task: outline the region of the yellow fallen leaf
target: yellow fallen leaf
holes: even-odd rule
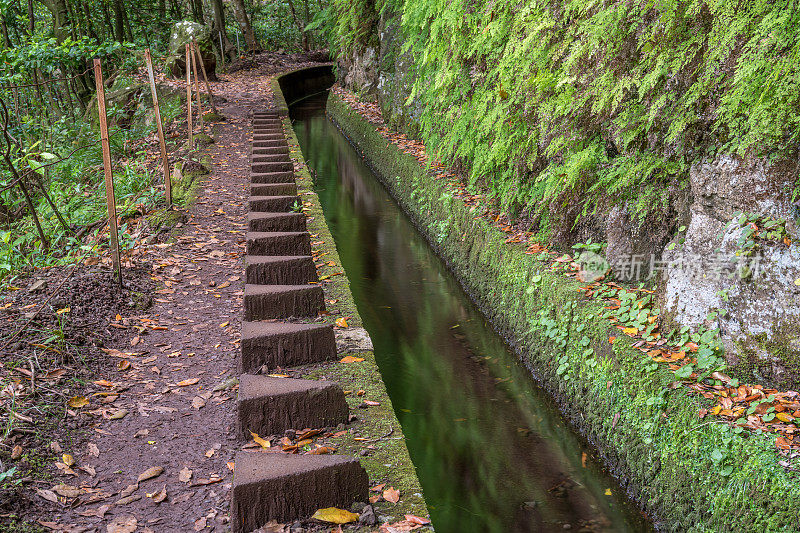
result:
[[[341,317],[337,319],[336,318],[335,324],[339,327],[343,328],[347,328],[348,326],[347,322],[345,317]]]
[[[123,359],[118,362],[117,367],[119,371],[124,371],[130,368],[131,364],[128,360]]]
[[[339,361],[342,363],[347,363],[360,362],[364,361],[364,358],[351,356],[346,356]]]
[[[776,413],[775,417],[781,421],[785,423],[791,423],[794,419],[794,417],[793,417],[787,413],[783,412],[778,412],[780,413]]]
[[[156,467],[152,467],[148,469],[138,476],[137,482],[141,482],[161,475],[164,471],[163,467],[158,466]]]
[[[56,314],[60,315],[65,314],[70,312],[71,308],[70,307],[66,307],[64,308],[58,309],[56,312]]]
[[[628,327],[623,329],[623,331],[626,335],[633,336],[637,335],[639,332],[638,328],[632,327]]]
[[[221,323],[220,326],[222,328],[223,328],[229,325],[229,322],[226,321],[226,322]]]
[[[86,397],[80,396],[75,396],[70,398],[68,402],[68,406],[75,409],[88,405],[90,402]]]
[[[312,518],[322,521],[338,524],[344,524],[358,521],[359,515],[345,510],[332,507],[320,509],[315,512]]]
[[[604,494],[607,496],[611,496],[612,494],[612,492],[610,488],[607,488]]]
[[[177,386],[182,386],[180,387],[186,386],[190,386],[195,384],[199,382],[199,378],[188,378],[190,379],[183,380],[177,383]]]
[[[263,448],[270,448],[272,444],[268,441],[260,437],[257,433],[250,431],[250,433],[254,441],[255,442]]]
[[[75,461],[72,455],[68,454],[63,454],[62,457],[62,462],[69,467],[73,466],[75,463]]]

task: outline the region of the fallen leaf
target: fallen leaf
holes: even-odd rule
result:
[[[62,457],[62,461],[66,466],[70,467],[74,466],[75,462],[75,461],[72,455],[68,454],[63,454]]]
[[[94,457],[99,457],[99,449],[95,443],[90,442],[87,446],[90,455]]]
[[[55,492],[50,490],[36,489],[37,496],[38,495],[44,499],[53,503],[59,503],[58,497]]]
[[[321,521],[338,524],[344,524],[354,522],[359,519],[359,515],[346,510],[333,507],[326,508],[317,510],[312,517],[313,518]]]
[[[131,484],[121,491],[119,495],[122,499],[129,496],[138,489],[138,483],[136,484]]]
[[[117,365],[117,369],[120,371],[124,371],[130,369],[131,365],[131,364],[128,360],[124,359],[119,361]]]
[[[347,363],[360,362],[364,361],[364,358],[351,356],[346,356],[339,361],[342,363]]]
[[[118,409],[109,416],[110,421],[111,420],[118,420],[123,418],[128,415],[129,411],[126,409]]]
[[[157,466],[156,467],[152,467],[148,469],[139,475],[136,482],[140,482],[160,476],[164,471],[163,467]]]
[[[345,317],[341,317],[335,320],[336,327],[337,326],[343,328],[347,328],[348,326],[347,322]]]
[[[103,518],[108,511],[112,506],[109,504],[105,504],[93,509],[89,509],[76,513],[81,516],[88,517],[92,517]]]
[[[68,407],[75,409],[80,408],[89,404],[91,402],[86,397],[80,396],[75,396],[70,398],[68,402]]]
[[[399,491],[394,488],[395,487],[391,487],[383,492],[383,498],[390,502],[395,504],[399,502],[400,495]]]
[[[200,531],[206,528],[207,521],[206,517],[202,517],[198,519],[197,519],[194,524],[194,531]]]
[[[138,523],[137,517],[131,515],[124,515],[113,518],[115,519],[107,525],[106,529],[107,533],[135,533]]]
[[[188,378],[190,379],[183,380],[177,383],[176,385],[181,387],[186,386],[190,386],[195,384],[199,382],[200,378]]]
[[[52,491],[61,496],[68,498],[75,498],[82,494],[82,491],[76,487],[69,485],[64,484],[60,484],[52,487]]]
[[[152,499],[154,503],[160,503],[164,501],[167,497],[166,485],[164,485],[160,491],[155,492],[146,494],[147,497]]]
[[[192,405],[195,409],[199,409],[205,406],[207,401],[203,398],[199,396],[195,396],[192,401]]]
[[[268,441],[260,437],[257,433],[250,431],[250,433],[254,441],[263,448],[270,448],[272,444]]]
[[[191,479],[194,472],[187,467],[184,467],[179,473],[179,480],[184,483],[188,483]]]
[[[420,517],[415,515],[407,514],[406,513],[405,518],[408,522],[412,522],[419,525],[425,525],[430,523],[430,519]]]

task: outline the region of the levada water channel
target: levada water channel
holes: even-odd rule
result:
[[[326,92],[293,104],[290,114],[304,155],[314,175],[314,182],[362,319],[372,339],[377,362],[405,434],[435,529],[440,533],[562,531],[651,531],[651,527],[627,499],[615,481],[592,456],[592,452],[565,422],[547,394],[539,388],[511,350],[505,344],[355,150],[325,115]]]

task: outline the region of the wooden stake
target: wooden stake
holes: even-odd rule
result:
[[[94,72],[96,85],[102,149],[107,206],[113,269],[121,286],[122,280],[118,236],[116,207],[108,132],[106,110],[106,105],[101,60],[94,58]]]
[[[198,112],[201,134],[204,133],[204,122],[200,91],[199,86],[199,76],[198,71],[197,64],[194,52],[193,47],[190,46],[192,49],[191,59],[192,63],[192,69],[194,73],[194,85],[198,108]]]
[[[186,81],[187,103],[187,117],[188,139],[189,147],[190,151],[194,146],[192,116],[192,96],[191,71],[190,44],[186,43]]]
[[[194,49],[197,55],[204,81],[206,89],[209,99],[212,110],[216,115],[217,109],[214,103],[213,96],[207,76],[207,74],[203,59],[196,41],[193,40]]]
[[[155,118],[159,140],[164,177],[166,202],[168,206],[172,206],[172,199],[171,180],[169,162],[165,144],[165,141],[158,97],[155,83],[150,49],[148,47],[145,51],[146,64],[148,73],[154,108]]]

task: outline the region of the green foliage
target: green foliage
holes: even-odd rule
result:
[[[546,219],[549,213],[562,211],[567,204],[583,204],[582,215],[595,211],[598,198],[632,202],[641,217],[659,204],[667,185],[686,180],[689,166],[699,159],[719,153],[769,155],[775,158],[791,157],[800,138],[800,32],[800,11],[789,1],[678,0],[534,0],[522,4],[484,0],[397,0],[407,50],[414,56],[415,83],[407,102],[420,105],[422,139],[444,160],[467,167],[471,184],[481,183],[512,213],[525,206]],[[374,37],[374,14],[358,2],[348,7],[337,31],[345,51]]]

